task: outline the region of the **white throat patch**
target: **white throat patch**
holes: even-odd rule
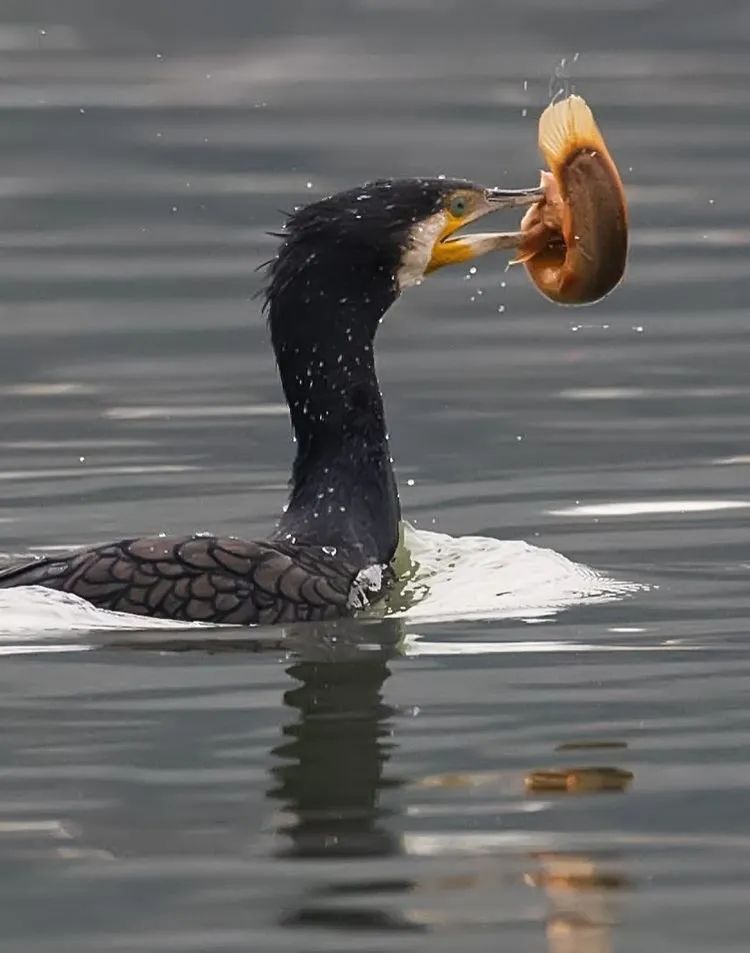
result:
[[[439,211],[428,218],[414,225],[411,231],[407,247],[403,255],[401,264],[397,273],[397,282],[400,291],[421,282],[431,258],[435,244],[446,225],[446,211]]]

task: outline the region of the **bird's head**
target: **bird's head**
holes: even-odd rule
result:
[[[355,289],[364,289],[369,295],[374,287],[394,297],[405,288],[418,283],[428,274],[443,266],[468,262],[496,248],[515,248],[519,236],[500,232],[470,233],[463,229],[494,211],[527,206],[541,199],[541,189],[507,190],[479,186],[463,180],[436,178],[380,180],[319,200],[294,212],[286,223],[278,256],[272,263],[268,297],[271,304],[293,284],[297,293],[306,292],[313,297],[335,293],[344,298]]]

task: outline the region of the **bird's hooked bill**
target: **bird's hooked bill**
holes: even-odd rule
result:
[[[506,209],[521,208],[535,205],[544,199],[544,191],[541,186],[523,189],[506,189],[468,184],[453,190],[446,198],[443,209],[433,216],[428,227],[420,223],[415,244],[420,245],[420,236],[426,233],[430,236],[426,266],[417,269],[420,277],[446,265],[467,262],[494,250],[504,249],[516,250],[525,236],[520,232],[500,232],[466,233],[464,228],[487,215]]]
[[[534,204],[544,198],[544,189],[540,186],[531,188],[510,190],[493,187],[485,190],[486,200],[499,208],[511,208],[526,207]]]

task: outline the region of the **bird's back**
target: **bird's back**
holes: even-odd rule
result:
[[[0,571],[0,588],[37,585],[74,594],[103,609],[178,620],[250,625],[248,624],[320,620],[348,615],[360,604],[357,576],[363,568],[355,557],[318,546],[285,547],[283,543],[246,541],[232,537],[194,536],[176,537],[161,536],[127,539],[86,550],[38,559]]]

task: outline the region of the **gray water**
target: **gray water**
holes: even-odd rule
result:
[[[5,0],[0,11],[0,548],[6,556],[148,532],[202,530],[262,537],[283,505],[292,446],[256,294],[282,210],[375,176],[443,173],[519,188],[537,181],[536,120],[551,91],[571,85],[593,105],[626,182],[632,214],[632,255],[626,283],[601,305],[573,311],[550,306],[501,257],[437,274],[398,302],[379,334],[379,364],[406,519],[425,530],[527,541],[643,587],[618,602],[574,607],[541,620],[459,621],[436,624],[391,620],[293,636],[258,628],[243,643],[170,645],[156,632],[93,641],[91,651],[13,654],[2,659],[0,702],[0,930],[3,951],[386,951],[743,951],[747,948],[750,553],[748,322],[750,11],[745,3],[636,0],[490,2],[326,0],[320,2]],[[620,791],[527,792],[524,779],[534,771],[608,765],[633,775]]]

